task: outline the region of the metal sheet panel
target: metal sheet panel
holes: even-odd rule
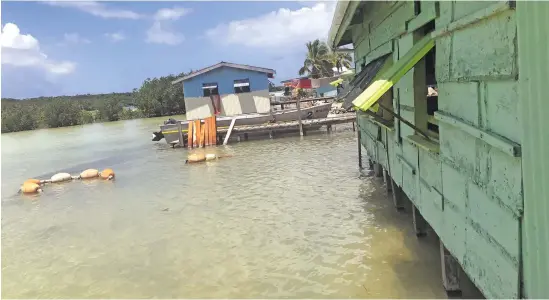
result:
[[[519,82],[519,95],[521,99],[521,106],[523,129],[522,145],[523,157],[524,217],[523,224],[523,273],[525,298],[549,298],[549,286],[547,282],[549,275],[549,189],[546,185],[549,181],[549,132],[549,119],[547,115],[549,111],[549,105],[547,89],[547,78],[549,78],[549,46],[547,38],[549,34],[549,2],[535,1],[516,1],[517,16],[519,67],[520,71]]]
[[[373,61],[365,67],[360,72],[347,86],[341,93],[344,100],[343,108],[349,109],[353,106],[352,101],[364,91],[368,87],[384,65],[390,55],[385,55]]]

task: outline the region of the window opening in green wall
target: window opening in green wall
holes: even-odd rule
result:
[[[425,56],[422,63],[417,66],[425,68],[425,78],[426,90],[420,100],[425,102],[418,105],[420,109],[419,113],[424,114],[421,116],[417,116],[415,120],[424,124],[417,124],[426,129],[429,136],[438,140],[439,134],[438,122],[434,117],[434,112],[438,110],[438,94],[437,83],[435,74],[436,66],[436,44]],[[423,35],[428,35],[435,30],[435,22],[433,19],[420,29],[423,30]]]

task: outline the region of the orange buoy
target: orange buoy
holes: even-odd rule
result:
[[[99,173],[102,179],[110,180],[114,178],[115,176],[115,174],[113,170],[109,168],[107,169],[105,169]]]
[[[194,154],[188,155],[187,161],[185,162],[189,163],[193,163],[205,161],[206,159],[205,155],[201,153],[196,153],[198,154]]]
[[[21,186],[20,190],[25,194],[32,194],[36,193],[41,192],[41,189],[39,185],[35,183],[31,182],[26,182]]]
[[[99,171],[96,169],[87,169],[80,173],[80,178],[83,179],[88,179],[95,178],[99,176]]]
[[[43,182],[41,180],[37,179],[28,179],[23,183],[34,183],[39,185]]]

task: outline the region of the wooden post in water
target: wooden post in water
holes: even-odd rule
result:
[[[359,165],[359,169],[361,169],[363,168],[362,163],[362,154],[361,137],[361,131],[359,130],[357,134],[358,134],[358,155]],[[328,128],[330,128],[329,131],[331,131],[331,126]]]
[[[298,122],[299,126],[300,136],[302,136],[304,135],[302,123],[301,117],[300,102],[300,98],[299,95],[296,101],[296,104],[298,116]]]
[[[188,139],[187,144],[188,148],[192,148],[193,144],[193,122],[191,121],[188,122],[187,141]]]
[[[210,123],[209,125],[210,118],[206,118],[205,120],[204,118],[204,146],[210,146]]]
[[[426,236],[427,232],[428,223],[427,222],[421,214],[417,207],[413,204],[412,205],[413,221],[415,232],[417,237],[421,237]]]
[[[198,135],[200,131],[200,120],[194,120],[193,133],[193,147],[196,148],[198,147]]]
[[[182,128],[182,124],[179,120],[178,125],[179,142],[180,147],[184,147],[184,142]]]
[[[446,248],[441,240],[439,238],[440,248],[440,254],[441,262],[442,276],[443,286],[447,293],[452,294],[461,294],[459,273],[460,271],[460,267],[458,262],[453,256]]]

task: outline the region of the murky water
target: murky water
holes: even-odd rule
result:
[[[212,150],[233,156],[206,164],[184,165],[187,150],[170,148],[164,143],[150,142],[150,134],[161,120],[148,119],[2,135],[2,298],[284,298],[340,298],[445,297],[441,287],[437,243],[428,240],[418,241],[413,234],[410,219],[392,208],[379,178],[360,176],[357,166],[356,138],[353,132],[340,130],[330,136],[323,133],[308,136],[246,142]],[[47,178],[56,172],[65,171],[76,174],[85,169],[112,167],[118,176],[115,182],[93,181],[48,185],[41,196],[22,196],[16,194],[19,184],[28,178]]]

